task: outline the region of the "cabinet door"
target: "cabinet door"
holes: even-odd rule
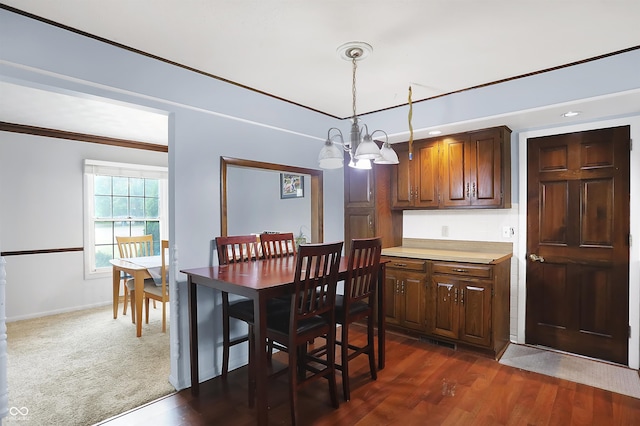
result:
[[[374,179],[373,170],[364,170],[351,168],[345,165],[344,169],[345,203],[345,208],[375,208],[374,189]]]
[[[345,209],[345,234],[348,238],[350,244],[351,239],[360,238],[371,238],[375,236],[375,209]]]
[[[439,203],[438,194],[439,156],[439,143],[435,140],[419,143],[414,146],[413,182],[412,203],[414,207],[429,208],[437,208]]]
[[[392,166],[391,181],[391,200],[392,208],[405,208],[411,206],[412,182],[411,173],[412,175],[411,164],[413,160],[409,162],[408,153],[408,144],[402,144],[402,146],[396,147],[395,146],[399,161],[399,164]]]
[[[401,316],[402,320],[401,325],[404,327],[419,331],[425,331],[426,327],[425,314],[425,295],[426,297],[425,280],[426,276],[424,274],[412,273],[404,273],[401,278],[401,285],[400,289],[401,295]]]
[[[401,321],[399,301],[401,277],[398,275],[403,273],[402,272],[388,268],[386,269],[385,290],[385,315],[387,323],[391,324],[400,325]]]
[[[491,325],[491,290],[492,286],[491,282],[475,282],[459,281],[460,295],[460,331],[459,340],[478,345],[489,346],[491,342],[491,335],[490,331]]]
[[[430,311],[431,318],[430,325],[432,334],[455,339],[458,337],[459,323],[458,292],[458,286],[456,280],[449,277],[434,275],[432,281],[432,293]]]
[[[469,178],[471,187],[470,204],[476,206],[500,206],[502,202],[503,189],[502,180],[502,139],[500,129],[492,129],[486,131],[474,132],[469,135],[470,155],[470,174]]]
[[[457,135],[443,139],[442,144],[440,169],[441,167],[441,205],[444,207],[458,207],[470,205],[471,190],[470,175],[470,164],[471,160],[469,150],[468,138],[464,135]]]

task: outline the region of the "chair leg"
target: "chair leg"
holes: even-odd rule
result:
[[[333,330],[329,332],[327,343],[327,366],[331,369],[330,373],[328,377],[329,383],[330,396],[332,404],[334,408],[338,408],[339,404],[337,395],[337,391],[335,369],[335,362],[336,340],[335,323],[333,329]]]
[[[221,376],[225,381],[228,373],[229,361],[230,331],[229,318],[228,312],[229,302],[228,292],[221,292],[222,298],[222,317],[223,339],[223,348],[222,371]]]
[[[162,332],[165,333],[166,333],[166,303],[168,302],[163,301],[162,304]]]
[[[343,394],[345,401],[350,401],[350,393],[349,372],[348,365],[349,367],[348,350],[348,334],[349,326],[345,321],[341,328],[341,356],[342,374]]]
[[[123,310],[123,315],[126,315],[127,311],[128,297],[128,290],[126,286],[126,281],[123,281],[124,296],[123,301],[124,299]]]
[[[256,357],[256,350],[254,342],[254,326],[249,324],[249,356],[248,363],[249,373],[248,404],[249,408],[253,408],[255,401],[256,373],[255,363]]]
[[[370,315],[367,320],[367,327],[368,331],[367,342],[368,349],[367,349],[369,361],[370,372],[372,380],[377,380],[377,371],[375,361],[375,355],[374,332],[374,319],[372,315]]]
[[[140,313],[136,313],[135,304],[135,290],[131,290],[129,295],[129,299],[131,306],[131,313],[132,323],[135,324],[136,322],[136,314],[140,316]]]
[[[147,325],[149,322],[149,302],[150,300],[147,296],[145,299],[145,310],[146,317],[145,319]]]
[[[295,426],[297,422],[297,378],[299,373],[298,368],[298,361],[297,359],[298,349],[289,345],[289,362],[288,366],[290,403],[291,421],[292,426]]]

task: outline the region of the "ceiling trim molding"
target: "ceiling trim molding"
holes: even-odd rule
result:
[[[136,141],[79,133],[47,128],[18,124],[4,122],[0,121],[0,131],[28,134],[39,136],[56,138],[69,140],[128,148],[159,152],[168,152],[168,146]]]

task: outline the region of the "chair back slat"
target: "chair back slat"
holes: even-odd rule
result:
[[[117,236],[116,239],[121,259],[122,258],[126,258],[150,256],[154,256],[153,245],[153,235],[144,235],[142,236]]]
[[[216,237],[216,242],[218,257],[218,264],[223,265],[233,263],[256,260],[260,257],[258,247],[258,237],[255,235],[239,235],[237,236],[226,236]]]
[[[267,259],[270,258],[277,258],[296,255],[296,247],[293,233],[265,233],[260,235],[260,242],[263,256]]]
[[[334,315],[335,298],[339,267],[343,242],[338,243],[301,245],[298,252],[294,281],[294,295],[292,299],[292,312],[290,326],[290,333],[295,333],[298,322],[310,317],[318,315]]]
[[[353,239],[351,245],[351,251],[348,263],[348,277],[345,283],[344,292],[346,303],[351,303],[368,298],[370,303],[376,288],[381,254],[381,238],[370,238],[368,239]]]

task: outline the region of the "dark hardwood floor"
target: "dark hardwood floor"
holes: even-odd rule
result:
[[[330,404],[327,381],[320,381],[312,384],[299,392],[299,413],[304,425],[588,425],[640,425],[640,400],[611,392],[502,365],[496,361],[470,352],[456,351],[389,332],[387,340],[387,367],[378,373],[378,381],[370,381],[366,357],[360,356],[351,363],[352,400],[346,403],[342,399],[339,409],[333,409]],[[227,384],[216,378],[201,384],[201,395],[195,399],[187,389],[105,422],[104,426],[167,425],[255,425],[255,411],[247,406],[247,368],[243,367],[230,373]],[[287,390],[285,376],[270,384],[269,393],[270,406],[269,425],[285,425],[290,423]],[[353,327],[353,336],[360,340],[364,338],[361,327]],[[342,398],[341,381],[338,374],[339,397]],[[273,359],[281,359],[277,353]]]

